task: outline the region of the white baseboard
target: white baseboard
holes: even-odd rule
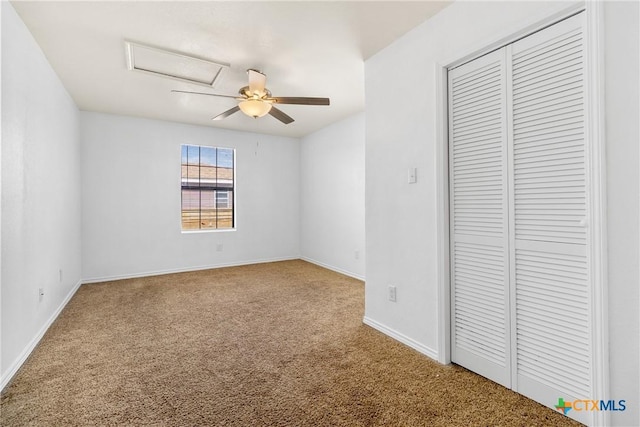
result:
[[[435,350],[422,344],[407,336],[372,319],[365,316],[363,319],[363,323],[406,345],[438,362],[438,352]]]
[[[285,257],[262,259],[244,261],[227,263],[222,263],[189,267],[135,273],[97,277],[85,279],[81,280],[83,284],[96,283],[110,281],[136,278],[170,274],[219,268],[241,266],[246,265],[293,260],[300,259],[297,255],[292,257]]]
[[[53,313],[33,338],[24,349],[20,355],[12,364],[6,373],[2,377],[0,381],[0,391],[6,387],[31,354],[47,331],[77,291],[81,285],[83,281],[78,281]]]
[[[324,263],[313,259],[308,257],[301,256],[300,259],[308,262],[322,267],[353,278],[363,281],[365,281],[364,276],[358,275],[349,271],[330,265]]]

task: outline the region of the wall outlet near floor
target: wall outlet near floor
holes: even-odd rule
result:
[[[62,283],[63,281],[63,270],[61,269],[59,269],[59,282]]]
[[[361,259],[360,258],[360,253],[357,249],[354,253],[354,258],[357,260]]]
[[[43,300],[44,296],[44,288],[39,288],[38,290],[39,298],[40,303]]]
[[[223,245],[222,243],[218,243],[216,246],[216,251],[218,252],[222,252],[223,250]]]
[[[397,293],[396,286],[389,285],[391,286],[388,287],[388,291],[389,299],[390,301],[395,302],[397,301]]]

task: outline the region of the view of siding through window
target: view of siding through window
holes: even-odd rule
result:
[[[234,149],[187,145],[181,145],[181,212],[182,230],[219,229],[229,229],[234,228]]]

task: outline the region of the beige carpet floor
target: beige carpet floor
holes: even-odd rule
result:
[[[363,324],[364,283],[299,260],[91,284],[82,286],[1,397],[1,426],[145,425],[168,426],[554,426],[579,425],[553,411],[458,366],[443,366]]]

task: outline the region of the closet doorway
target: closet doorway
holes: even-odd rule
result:
[[[448,71],[449,203],[451,334],[452,361],[552,408],[559,400],[570,401],[594,398],[593,306],[590,205],[587,61],[585,44],[586,12],[580,12],[568,18]],[[566,414],[584,423],[590,423],[591,417],[586,412],[570,411]]]

